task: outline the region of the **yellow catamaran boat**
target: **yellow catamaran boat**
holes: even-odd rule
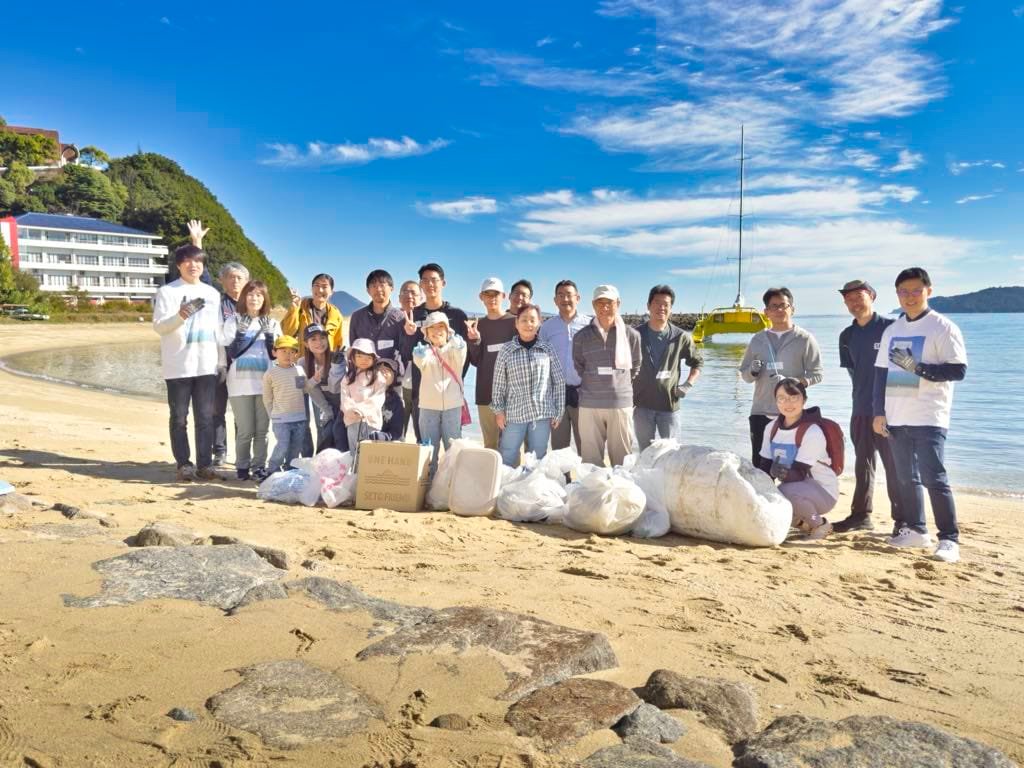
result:
[[[740,180],[739,225],[739,239],[737,293],[734,304],[730,307],[720,307],[701,314],[692,333],[693,340],[698,343],[710,341],[714,335],[725,334],[753,334],[770,327],[770,322],[762,311],[752,307],[744,306],[744,299],[742,295],[742,246],[743,224],[744,150],[744,134],[741,126]]]

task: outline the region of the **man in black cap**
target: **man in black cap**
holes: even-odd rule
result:
[[[854,445],[856,485],[852,500],[850,516],[834,524],[833,529],[837,533],[872,529],[873,493],[876,451],[880,455],[885,470],[887,490],[893,521],[898,520],[899,490],[891,447],[887,438],[875,433],[872,427],[872,397],[875,361],[883,332],[894,320],[878,315],[872,308],[877,292],[864,280],[851,280],[840,289],[845,305],[855,320],[841,332],[839,339],[840,365],[848,370],[852,383],[852,412],[850,426],[850,438]]]

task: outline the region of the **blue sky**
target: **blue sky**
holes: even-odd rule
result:
[[[857,276],[876,283],[885,309],[896,306],[891,280],[903,265],[926,266],[940,295],[1024,282],[1024,149],[1018,51],[1024,30],[1024,0],[949,5],[936,0],[570,0],[500,6],[489,3],[304,4],[291,16],[281,6],[210,3],[95,3],[84,20],[79,5],[50,3],[47,18],[76,20],[42,35],[37,10],[22,2],[4,10],[7,34],[0,58],[6,76],[0,110],[9,123],[59,129],[63,141],[99,145],[115,156],[142,149],[167,154],[207,185],[297,287],[322,270],[360,298],[366,271],[382,266],[404,280],[426,261],[439,261],[448,272],[448,299],[473,310],[482,277],[532,278],[547,309],[557,279],[574,278],[587,295],[601,281],[619,285],[626,310],[641,309],[649,286],[664,281],[676,287],[682,311],[731,302],[734,292],[739,124],[747,125],[746,296],[755,300],[769,284],[792,287],[799,312],[842,312],[836,287]]]

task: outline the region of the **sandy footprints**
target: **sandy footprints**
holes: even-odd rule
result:
[[[22,758],[28,746],[27,742],[21,735],[17,733],[8,721],[0,717],[0,765],[10,765],[23,764]]]

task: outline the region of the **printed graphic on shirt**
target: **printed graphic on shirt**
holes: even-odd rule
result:
[[[890,362],[888,368],[886,387],[886,396],[904,397],[909,396],[916,396],[923,380],[915,374],[907,371]],[[900,349],[910,352],[917,361],[922,361],[925,342],[925,336],[894,336],[890,339],[889,354],[896,349]]]
[[[797,447],[795,443],[784,443],[772,441],[770,444],[772,462],[777,461],[781,464],[787,467],[792,467],[797,455]]]
[[[186,339],[186,343],[190,344],[212,342],[216,342],[215,332],[208,328],[190,326],[187,333]]]
[[[244,356],[234,361],[235,371],[254,371],[265,372],[269,367],[269,362],[266,357],[252,357]]]

